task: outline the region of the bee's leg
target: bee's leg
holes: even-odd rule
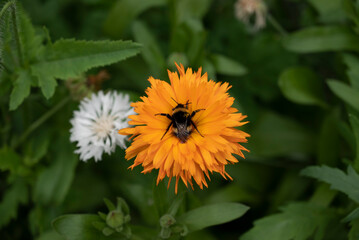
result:
[[[196,113],[200,111],[204,110],[206,109],[198,109],[194,111],[193,111],[190,117],[191,117],[191,118],[195,116]]]
[[[159,115],[164,116],[166,116],[168,119],[173,120],[170,114],[162,113],[159,113],[155,114],[155,116]]]
[[[171,126],[172,126],[173,122],[171,122],[168,126],[164,134],[161,138],[162,141],[163,138],[166,134]]]
[[[198,129],[192,120],[193,119],[190,119],[190,123],[193,125],[196,130],[200,135],[200,136],[204,137],[199,131]]]

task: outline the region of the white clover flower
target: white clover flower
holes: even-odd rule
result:
[[[238,0],[235,4],[235,14],[236,18],[246,24],[249,29],[254,32],[260,29],[265,27],[266,23],[267,8],[263,0]],[[254,25],[252,26],[250,22],[250,19],[253,14],[255,14],[254,19]]]
[[[110,154],[115,151],[116,145],[126,148],[125,142],[126,137],[117,133],[117,130],[128,127],[128,116],[135,113],[130,105],[129,99],[129,95],[115,92],[109,92],[105,94],[101,91],[96,94],[92,94],[91,98],[86,98],[81,101],[79,110],[74,112],[74,116],[70,122],[72,123],[70,142],[77,142],[78,149],[74,152],[80,154],[80,160],[86,161],[94,156],[95,161],[101,160],[103,152]]]

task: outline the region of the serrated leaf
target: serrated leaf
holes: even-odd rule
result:
[[[44,204],[51,204],[49,203],[59,204],[63,201],[72,182],[74,174],[75,168],[78,162],[74,154],[63,149],[62,151],[58,152],[56,157],[52,165],[42,171],[39,176],[35,185],[33,198],[36,202]]]
[[[300,30],[296,32],[291,34],[285,38],[283,43],[285,48],[289,49],[288,50],[300,53],[310,53],[330,51],[351,50],[355,51],[359,51],[359,45],[357,44],[359,40],[358,36],[351,32],[349,29],[341,27],[335,26],[325,26],[321,27],[312,27]]]
[[[348,85],[339,81],[335,80],[329,80],[328,83],[330,89],[341,99],[352,107],[359,111],[359,89],[355,89],[355,88]]]
[[[153,75],[158,75],[162,73],[166,67],[166,64],[164,56],[158,44],[158,42],[155,38],[155,37],[144,23],[139,21],[137,21],[132,24],[133,35],[134,33],[135,40],[143,45],[142,55],[149,66],[151,67],[152,71],[154,71]]]
[[[190,232],[200,230],[208,227],[225,223],[231,221],[240,217],[248,211],[249,207],[242,204],[236,203],[218,203],[216,204],[206,205],[187,212],[176,219],[180,223],[185,224],[188,228]]]
[[[32,81],[30,73],[26,70],[22,69],[18,72],[18,75],[14,83],[14,87],[11,93],[10,98],[10,104],[9,109],[11,110],[15,110],[23,102],[25,98],[29,96],[31,87],[31,81]]]
[[[66,80],[66,79],[79,76],[82,73],[94,67],[103,66],[114,63],[135,55],[140,52],[140,45],[129,41],[81,41],[70,39],[62,39],[47,47],[44,55],[45,57],[42,61],[31,65],[32,74],[39,78],[39,84],[45,97],[48,98],[52,96],[56,86],[56,82],[55,78]]]
[[[350,166],[348,166],[347,174],[341,170],[337,168],[332,168],[324,165],[322,166],[312,166],[308,167],[301,171],[301,175],[311,177],[323,182],[330,184],[331,188],[342,192],[346,194],[353,200],[359,203],[359,188],[357,187],[359,182],[359,176],[354,169]]]
[[[347,72],[346,72],[352,86],[357,89],[359,90],[359,59],[353,55],[348,54],[344,54],[343,57],[343,59],[345,63],[348,67]]]
[[[312,239],[311,236],[314,236],[314,239],[318,240],[323,238],[328,223],[333,216],[333,212],[323,207],[321,207],[308,203],[293,203],[285,207],[281,208],[281,213],[271,215],[255,221],[254,227],[242,236],[239,240],[256,240],[260,239],[273,240],[301,240]]]
[[[28,191],[26,186],[24,182],[20,180],[18,180],[13,183],[11,187],[7,189],[4,194],[0,203],[0,229],[7,224],[14,218],[17,216],[17,210],[19,205],[22,204],[26,204],[28,200]]]
[[[243,65],[236,61],[225,56],[218,54],[212,54],[210,57],[212,61],[213,65],[216,70],[217,73],[226,75],[237,76],[241,76],[247,73],[247,70]]]
[[[302,104],[315,105],[326,107],[327,106],[324,100],[324,93],[322,85],[320,80],[314,72],[308,68],[304,67],[294,67],[286,69],[280,76],[278,83],[281,90],[285,97],[292,101],[296,103]]]
[[[59,234],[63,236],[68,240],[119,240],[126,238],[122,237],[115,233],[110,236],[106,236],[100,231],[93,226],[94,223],[101,221],[100,217],[96,215],[86,214],[74,214],[70,215],[64,215],[57,218],[53,221],[53,227]]]
[[[109,13],[104,25],[104,31],[113,37],[121,37],[128,26],[135,18],[143,12],[150,8],[155,7],[162,6],[166,4],[167,0],[117,0],[113,7],[111,9],[110,13]],[[116,22],[116,24],[112,23]]]

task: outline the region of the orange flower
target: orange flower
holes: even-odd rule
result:
[[[154,169],[159,169],[157,183],[166,176],[171,180],[172,176],[176,178],[176,185],[175,190],[177,194],[178,181],[180,177],[185,185],[190,184],[193,189],[192,177],[202,190],[204,184],[208,188],[205,176],[210,179],[208,172],[218,172],[225,178],[231,178],[225,170],[225,164],[239,162],[232,154],[236,154],[244,158],[242,150],[249,151],[239,144],[247,141],[248,134],[235,128],[243,125],[248,122],[241,122],[246,116],[239,113],[237,109],[232,107],[234,100],[227,92],[230,87],[228,83],[217,83],[212,80],[208,80],[207,73],[201,76],[201,68],[195,73],[189,67],[186,72],[184,67],[176,65],[180,74],[168,71],[170,83],[149,77],[151,85],[146,91],[147,97],[141,97],[141,101],[132,104],[137,115],[130,115],[129,118],[133,120],[128,123],[136,127],[123,129],[118,132],[124,135],[132,135],[133,141],[126,151],[126,160],[136,157],[131,169],[138,165],[142,164],[144,173],[150,172]]]

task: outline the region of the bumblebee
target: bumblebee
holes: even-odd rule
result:
[[[191,103],[187,100],[188,101],[184,104],[178,103],[173,99],[177,104],[177,106],[172,109],[172,115],[171,115],[167,113],[161,113],[155,114],[155,116],[160,115],[160,116],[164,116],[171,120],[171,122],[168,126],[164,134],[161,138],[161,141],[163,138],[169,130],[172,125],[172,129],[175,136],[178,137],[181,142],[181,143],[185,143],[188,139],[190,135],[193,130],[193,127],[203,138],[203,136],[199,131],[197,127],[193,121],[192,120],[196,113],[206,109],[198,109],[190,113],[188,109],[188,105]]]

